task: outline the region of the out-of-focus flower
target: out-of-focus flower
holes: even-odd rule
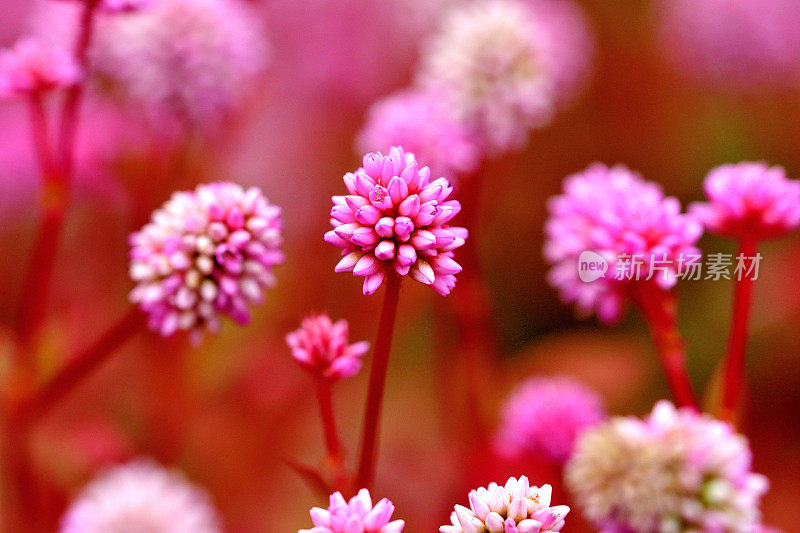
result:
[[[373,506],[370,494],[367,489],[361,489],[358,494],[347,502],[339,491],[330,496],[330,504],[328,509],[316,508],[311,509],[310,514],[314,527],[310,529],[299,530],[299,533],[349,533],[353,532],[374,533],[400,533],[406,524],[403,520],[390,521],[395,507],[386,497]]]
[[[560,463],[565,461],[570,455],[578,435],[601,422],[606,415],[602,400],[596,392],[572,378],[564,376],[549,378],[530,378],[517,388],[502,408],[500,426],[495,442],[495,447],[502,455],[510,457],[541,456]]]
[[[665,54],[681,70],[698,79],[720,85],[756,89],[779,85],[795,86],[800,76],[800,37],[797,32],[800,21],[800,4],[792,0],[706,0],[699,2],[695,0],[661,0],[657,5],[662,47]]]
[[[235,183],[220,182],[198,186],[194,191],[174,193],[171,199],[153,213],[151,222],[130,237],[131,249],[130,275],[137,285],[131,293],[131,300],[148,314],[151,328],[166,337],[180,330],[190,330],[197,342],[204,328],[215,332],[220,326],[220,314],[229,314],[239,325],[249,321],[248,305],[262,303],[264,290],[275,283],[272,268],[284,259],[280,249],[282,224],[280,208],[270,204],[258,188],[245,189]]]
[[[442,175],[451,180],[474,171],[481,156],[476,140],[450,112],[449,108],[441,98],[432,92],[405,90],[393,94],[376,102],[370,107],[366,122],[357,139],[357,150],[361,153],[377,150],[388,151],[390,147],[399,145],[427,163],[434,175]]]
[[[464,244],[468,233],[465,228],[448,226],[448,222],[461,210],[459,201],[447,200],[453,189],[444,177],[430,181],[430,168],[420,167],[413,154],[405,152],[402,147],[392,147],[388,156],[376,151],[363,157],[363,167],[343,178],[349,194],[345,196],[334,196],[330,222],[335,228],[325,234],[326,242],[342,248],[343,259],[336,265],[336,272],[352,272],[356,276],[364,277],[363,294],[372,294],[380,287],[387,275],[408,275],[422,283],[430,285],[442,295],[447,295],[455,285],[455,275],[463,269],[453,258],[453,251]]]
[[[108,18],[99,25],[92,51],[93,67],[114,82],[128,98],[143,106],[149,116],[161,124],[165,119],[211,131],[226,113],[234,109],[256,76],[264,70],[270,51],[261,30],[248,7],[237,0],[153,0],[148,8],[121,16]]]
[[[192,485],[179,473],[168,471],[149,460],[137,460],[108,471],[90,483],[70,507],[63,518],[59,531],[63,533],[103,533],[129,531],[160,533],[216,533],[221,531],[217,514],[207,494],[201,489]]]
[[[478,136],[490,152],[498,153],[518,148],[525,143],[529,130],[549,123],[554,113],[562,83],[558,74],[558,60],[563,58],[553,50],[559,30],[546,27],[551,18],[537,15],[536,10],[519,0],[485,0],[455,7],[445,15],[440,31],[431,41],[424,52],[417,78],[417,84],[444,97],[457,119]],[[561,50],[560,55],[582,52]]]
[[[78,82],[81,77],[81,70],[71,53],[63,48],[34,37],[20,39],[12,48],[0,50],[0,97],[6,97],[24,95],[72,85]]]
[[[549,217],[545,227],[546,239],[543,254],[553,266],[548,275],[549,282],[558,289],[565,301],[575,303],[582,314],[595,312],[602,321],[609,323],[619,319],[625,300],[625,285],[631,280],[651,278],[663,288],[668,289],[676,283],[678,272],[701,254],[695,245],[702,233],[702,226],[692,217],[682,214],[679,201],[672,197],[665,197],[659,185],[645,181],[637,174],[622,166],[608,167],[597,162],[582,172],[565,178],[562,195],[551,198],[548,203]],[[604,277],[590,282],[581,281],[579,274],[579,258],[583,252],[593,252],[603,258],[608,267]]]
[[[568,506],[550,506],[552,489],[550,485],[544,485],[539,488],[530,486],[527,477],[523,476],[518,479],[511,477],[504,486],[492,483],[487,487],[482,487],[469,493],[470,508],[459,505],[455,505],[455,510],[451,515],[452,525],[440,526],[439,533],[473,533],[487,531],[501,533],[524,533],[557,532],[563,528],[565,517],[570,510]]]
[[[734,165],[723,165],[712,170],[705,179],[703,185],[708,202],[691,204],[690,212],[700,220],[710,232],[740,239],[760,240],[781,235],[800,227],[800,181],[786,179],[784,168],[776,166],[770,167],[763,163],[742,162]]]
[[[753,532],[760,523],[759,501],[768,488],[767,478],[751,472],[752,456],[746,439],[734,432],[730,425],[700,414],[688,408],[678,410],[669,402],[661,401],[644,421],[634,418],[617,418],[582,435],[566,468],[566,480],[587,518],[604,531],[644,531],[665,532],[698,531]]]
[[[105,13],[113,14],[120,13],[129,13],[149,6],[153,0],[96,0],[96,3],[99,3],[99,8]],[[85,3],[88,3],[88,0],[63,0],[66,1],[77,1]]]
[[[360,370],[362,363],[361,359],[368,350],[369,344],[364,341],[348,345],[349,337],[349,326],[346,320],[339,320],[334,324],[328,315],[313,315],[304,319],[299,329],[286,335],[286,341],[292,351],[292,355],[299,364],[311,372],[327,379],[340,379],[353,376]]]

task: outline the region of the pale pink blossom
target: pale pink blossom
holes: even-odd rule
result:
[[[328,509],[312,508],[310,513],[314,528],[299,530],[300,533],[401,533],[406,523],[402,520],[390,520],[394,511],[394,506],[391,501],[385,498],[373,506],[370,494],[367,489],[361,489],[348,503],[339,491],[330,496],[330,504]]]
[[[69,86],[78,82],[81,77],[81,70],[71,53],[67,50],[59,46],[35,37],[27,37],[18,41],[12,48],[0,50],[0,97],[16,96],[36,93]]]

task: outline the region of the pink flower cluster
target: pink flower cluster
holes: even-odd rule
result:
[[[346,320],[340,320],[334,323],[328,315],[313,315],[303,320],[300,329],[286,335],[286,341],[292,351],[292,355],[299,364],[314,374],[332,380],[345,378],[353,376],[360,370],[362,363],[362,358],[368,350],[369,344],[364,341],[353,344],[348,344],[349,336],[349,326]]]
[[[659,185],[645,181],[637,174],[622,166],[609,167],[595,163],[582,172],[565,178],[562,195],[549,199],[548,206],[550,215],[545,227],[546,239],[544,250],[545,257],[553,266],[548,275],[549,282],[558,289],[565,301],[575,303],[582,314],[595,312],[602,321],[609,323],[619,319],[625,300],[625,281],[614,280],[619,256],[639,254],[645,262],[639,277],[648,277],[650,270],[649,259],[665,257],[667,265],[652,278],[665,290],[676,284],[680,257],[699,256],[700,252],[695,246],[702,233],[702,226],[694,218],[682,213],[679,201],[671,197],[665,197]],[[578,270],[579,256],[587,250],[603,256],[608,265],[608,275],[589,284],[580,280]]]
[[[311,509],[310,513],[314,527],[310,529],[301,530],[297,533],[401,533],[406,523],[402,520],[390,521],[394,510],[392,502],[385,498],[373,506],[370,494],[367,489],[361,489],[358,494],[347,502],[339,491],[330,496],[330,504],[328,509],[316,508]]]
[[[548,378],[535,377],[527,380],[515,390],[502,408],[500,428],[495,440],[495,447],[501,455],[509,457],[544,457],[550,460],[562,463],[570,456],[577,436],[587,429],[596,425],[605,419],[606,415],[602,399],[596,392],[574,379],[566,376]]]
[[[764,163],[743,162],[733,165],[723,165],[712,170],[705,179],[703,186],[708,201],[704,203],[696,203],[690,206],[690,212],[702,222],[708,231],[739,239],[759,240],[782,235],[800,226],[800,181],[786,179],[784,168],[776,166],[770,167]]]
[[[439,533],[478,533],[487,531],[501,533],[526,533],[559,532],[565,524],[564,520],[570,509],[566,506],[550,506],[552,487],[546,484],[539,488],[530,486],[527,477],[521,476],[518,480],[512,476],[504,486],[492,483],[487,487],[482,487],[469,493],[469,508],[457,504],[451,516],[451,525],[440,526]]]
[[[404,151],[402,147],[392,147],[387,156],[377,151],[363,157],[363,167],[343,176],[349,195],[334,197],[331,213],[333,229],[325,234],[325,241],[343,249],[343,257],[334,270],[338,272],[353,272],[354,276],[364,277],[363,292],[368,295],[374,293],[389,275],[410,276],[414,279],[431,286],[442,295],[447,295],[455,285],[455,275],[463,269],[453,258],[453,251],[464,244],[468,233],[465,228],[449,226],[449,222],[461,209],[460,203],[454,200],[447,200],[453,189],[445,177],[430,181],[430,168],[420,166],[413,155]]]
[[[67,50],[41,39],[29,37],[20,40],[11,48],[0,51],[0,97],[7,97],[34,93],[72,85],[78,82],[81,77],[81,70],[74,58]]]
[[[274,284],[273,267],[284,260],[280,250],[282,225],[280,208],[270,204],[258,188],[245,189],[234,183],[218,182],[199,186],[193,191],[175,193],[169,201],[152,215],[151,222],[130,237],[131,251],[130,275],[137,285],[131,293],[131,300],[148,314],[151,328],[166,337],[180,330],[192,331],[194,340],[198,341],[203,329],[216,330],[220,327],[219,314],[228,314],[238,323],[243,324],[249,321],[248,305],[262,303],[264,289]]]

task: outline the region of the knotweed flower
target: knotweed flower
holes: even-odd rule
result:
[[[544,485],[539,488],[530,486],[527,477],[522,476],[518,479],[511,477],[503,487],[492,482],[488,487],[482,487],[469,493],[470,509],[460,505],[455,505],[455,510],[451,515],[452,525],[440,526],[439,533],[476,533],[485,531],[503,533],[532,533],[560,531],[564,525],[564,520],[570,509],[565,505],[550,507],[552,489],[550,485]]]
[[[274,284],[273,267],[284,260],[280,249],[282,224],[280,208],[270,204],[258,188],[245,189],[235,183],[219,182],[198,186],[194,191],[174,193],[171,199],[153,213],[151,222],[130,237],[131,251],[130,275],[137,285],[131,293],[131,300],[148,314],[151,328],[166,337],[180,330],[192,331],[194,340],[198,341],[204,328],[215,332],[219,327],[221,314],[230,315],[239,325],[249,322],[248,305],[262,303],[264,290]]]
[[[739,239],[760,240],[781,235],[798,228],[800,224],[800,181],[786,179],[784,168],[776,166],[770,167],[763,163],[742,162],[734,165],[723,165],[712,170],[704,180],[704,189],[708,202],[690,205],[690,212],[699,219],[710,232]]]
[[[661,401],[645,420],[630,418],[616,418],[604,425],[586,432],[579,438],[575,453],[567,464],[566,480],[587,518],[604,531],[653,531],[657,532],[704,531],[753,532],[760,523],[759,501],[769,485],[765,477],[751,472],[751,454],[746,438],[733,432],[731,426],[690,409],[677,410],[670,402]]]
[[[0,50],[0,97],[6,97],[30,94],[72,85],[78,82],[81,76],[81,70],[71,53],[65,49],[40,39],[32,37],[20,39],[11,49]]]
[[[394,506],[391,501],[385,498],[380,501],[373,507],[371,496],[367,489],[361,489],[358,494],[347,502],[339,491],[330,496],[330,505],[328,509],[316,508],[311,509],[310,514],[314,527],[310,529],[299,530],[299,533],[349,533],[353,532],[374,533],[400,533],[406,524],[403,520],[390,521],[394,510]]]
[[[363,292],[368,295],[373,293],[380,287],[387,275],[410,275],[413,279],[431,286],[442,295],[447,295],[455,285],[455,275],[463,269],[453,258],[453,251],[464,244],[467,234],[466,228],[448,226],[449,222],[462,208],[457,200],[447,200],[453,189],[444,177],[430,181],[430,168],[420,167],[413,154],[407,153],[400,147],[392,147],[388,156],[376,151],[363,157],[363,167],[343,178],[349,194],[345,196],[334,196],[331,223],[335,228],[325,234],[326,242],[342,248],[343,259],[336,265],[336,272],[353,272],[354,276],[364,277]]]
[[[192,485],[179,473],[168,471],[149,460],[137,460],[124,465],[116,467],[101,475],[89,484],[72,504],[62,519],[59,533],[102,533],[130,531],[157,533],[216,533],[221,531],[219,520],[208,496],[203,490]]]
[[[659,185],[644,181],[641,176],[622,166],[608,167],[597,162],[582,172],[565,178],[562,195],[549,199],[548,206],[550,215],[545,227],[546,239],[544,250],[545,257],[553,266],[548,275],[549,282],[558,289],[565,301],[575,303],[582,314],[595,312],[602,321],[610,323],[619,319],[625,300],[625,287],[631,281],[653,279],[661,288],[668,289],[676,283],[678,273],[701,256],[695,245],[702,233],[702,226],[691,217],[682,214],[679,200],[665,196]],[[583,252],[592,252],[608,265],[604,277],[588,282],[581,281],[579,274],[579,259]]]
[[[457,119],[478,136],[489,151],[497,153],[521,147],[525,143],[529,129],[546,125],[552,118],[557,94],[549,35],[527,5],[517,0],[485,0],[455,7],[445,15],[440,31],[430,42],[423,55],[417,81],[420,86],[441,95],[448,103]]]
[[[361,359],[368,350],[370,344],[364,341],[348,345],[349,335],[349,326],[346,320],[340,320],[334,323],[328,315],[313,315],[303,320],[300,329],[286,335],[286,341],[292,351],[292,355],[299,364],[314,374],[331,380],[340,379],[353,376],[360,370],[362,363]]]
[[[574,379],[566,376],[548,378],[535,377],[527,380],[515,390],[502,408],[500,428],[495,440],[495,447],[501,455],[514,458],[523,456],[542,457],[562,463],[570,456],[576,439],[579,434],[601,422],[606,416],[602,400],[596,392]]]
[[[161,123],[165,119],[176,121],[183,125],[201,126],[208,130],[216,126],[221,118],[238,104],[246,87],[251,86],[255,76],[265,68],[269,53],[265,39],[248,8],[237,0],[152,0],[150,7],[123,16],[111,17],[98,27],[96,41],[92,49],[93,64],[100,73],[113,81],[126,97],[143,106],[149,117]]]
[[[428,164],[433,174],[444,176],[451,180],[474,171],[480,159],[480,150],[476,141],[450,112],[448,107],[439,96],[429,92],[405,90],[393,94],[373,104],[369,110],[366,124],[358,136],[357,149],[361,154],[374,150],[388,151],[391,146],[400,145]]]

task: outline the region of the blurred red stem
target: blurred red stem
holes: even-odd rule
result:
[[[748,335],[748,328],[754,281],[747,273],[743,272],[740,279],[735,282],[732,322],[723,373],[721,416],[724,420],[734,421],[739,407],[741,392],[745,384],[746,364],[746,351]],[[754,240],[747,239],[740,242],[739,255],[745,258],[755,257],[757,253],[758,243]]]
[[[399,298],[401,278],[392,271],[387,277],[383,304],[380,317],[377,336],[374,347],[368,391],[365,410],[359,467],[356,480],[357,485],[356,489],[369,488],[373,480],[376,460],[376,448],[380,426],[380,418],[394,326]]]
[[[331,381],[322,376],[316,376],[316,387],[322,423],[324,431],[326,447],[330,460],[335,464],[339,464],[341,457],[341,445],[336,426],[332,400],[332,396]]]
[[[687,406],[699,409],[699,405],[694,395],[691,384],[685,364],[686,353],[684,342],[677,327],[676,310],[676,302],[674,294],[664,290],[650,282],[633,282],[634,299],[644,315],[652,334],[659,359],[665,374],[672,395],[679,406]]]

